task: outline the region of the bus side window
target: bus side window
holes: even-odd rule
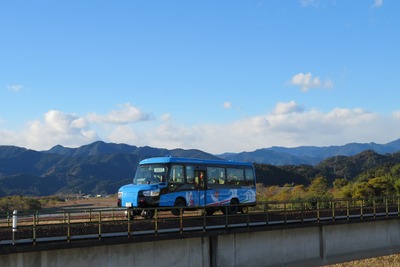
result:
[[[254,182],[255,178],[254,177],[254,173],[252,169],[245,169],[245,184],[246,186],[250,186],[254,187]]]
[[[171,169],[171,171],[169,181],[173,183],[184,183],[184,175],[183,166],[181,165],[173,165]]]
[[[189,184],[193,184],[195,183],[194,176],[194,170],[193,166],[186,166],[186,182]]]
[[[237,169],[237,180],[236,184],[238,185],[242,185],[241,186],[245,185],[245,178],[244,169]]]
[[[243,185],[244,183],[244,171],[243,169],[233,168],[227,168],[227,183],[231,185]]]
[[[225,168],[218,168],[218,183],[221,184],[225,184],[226,179],[225,174]]]
[[[208,167],[207,170],[207,183],[210,185],[219,183],[218,182],[218,168],[212,167]]]
[[[231,185],[235,184],[235,179],[236,181],[235,174],[235,169],[229,168],[227,168],[227,184]]]

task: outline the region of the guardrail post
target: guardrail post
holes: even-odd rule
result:
[[[286,225],[287,219],[287,209],[286,204],[288,203],[284,202],[284,222]]]
[[[332,221],[335,221],[335,202],[333,201],[331,201],[332,213]]]
[[[36,220],[37,216],[35,212],[33,215],[33,230],[32,228],[33,232],[33,245],[37,244],[36,243]]]
[[[350,212],[349,207],[350,209],[349,204],[349,200],[346,200],[346,204],[347,212],[346,210],[347,216],[347,220],[351,219],[350,218]]]
[[[71,239],[71,233],[70,226],[71,228],[70,219],[70,212],[68,212],[67,215],[67,242],[69,243]]]
[[[388,200],[389,199],[385,198],[386,212],[386,217],[388,217],[389,213]]]
[[[247,227],[251,226],[250,225],[250,211],[248,206],[245,207],[242,207],[242,211],[243,213],[243,208],[245,208],[247,211],[245,214],[247,218],[246,217],[247,221]]]
[[[101,227],[102,219],[102,211],[99,211],[99,215],[98,228],[99,232],[98,230],[98,237],[99,241],[101,239],[102,231]]]
[[[158,210],[156,207],[155,209],[154,219],[155,223],[155,234],[157,237],[158,233]]]
[[[17,210],[14,210],[13,213],[12,231],[12,243],[14,246],[16,241],[17,225],[18,218],[17,215]]]
[[[376,218],[376,200],[374,197],[373,202],[373,218]]]
[[[399,217],[400,215],[400,199],[398,196],[397,198],[397,211]]]
[[[225,208],[225,228],[227,229],[229,224],[228,213],[228,206],[223,207]]]
[[[317,201],[317,222],[320,222],[320,201]]]
[[[361,205],[360,214],[360,218],[363,219],[363,205],[364,199],[361,199]]]
[[[204,208],[203,213],[203,232],[207,231],[206,230],[206,217],[207,215],[206,208]]]
[[[127,215],[128,221],[127,219],[128,225],[127,230],[128,234],[128,238],[130,237],[131,229],[131,213],[130,209],[127,209]]]
[[[179,215],[180,219],[180,232],[182,235],[183,231],[183,206],[178,207],[180,208],[180,217]]]

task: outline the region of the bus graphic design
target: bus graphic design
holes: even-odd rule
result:
[[[239,162],[219,160],[207,160],[188,158],[166,157],[144,159],[140,162],[136,172],[132,183],[122,186],[118,192],[118,206],[125,207],[130,211],[132,215],[140,215],[150,218],[155,214],[147,208],[155,208],[170,209],[174,215],[179,215],[185,210],[181,207],[191,207],[204,209],[207,215],[211,215],[215,212],[220,210],[224,213],[234,214],[240,211],[249,210],[244,208],[256,204],[256,179],[253,164],[245,162]]]

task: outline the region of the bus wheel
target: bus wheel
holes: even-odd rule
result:
[[[238,208],[239,201],[237,199],[233,198],[232,200],[231,198],[230,206],[228,207],[228,211],[230,215],[234,215],[238,213],[239,211],[239,206]]]
[[[246,214],[249,213],[249,207],[247,206],[242,206],[240,209],[242,214]]]
[[[184,213],[184,209],[183,209],[181,208],[186,206],[186,201],[181,198],[179,198],[175,200],[174,207],[178,207],[176,209],[172,209],[171,211],[173,215],[178,216],[180,215],[181,209],[182,209],[182,214]]]
[[[210,208],[206,208],[205,211],[206,216],[212,216],[214,214],[215,210],[216,209]]]
[[[134,218],[134,213],[132,209],[127,209],[125,212],[125,218],[128,219],[133,220]]]
[[[151,219],[153,218],[155,213],[154,210],[150,209],[148,210],[144,210],[141,212],[141,216],[146,219]]]

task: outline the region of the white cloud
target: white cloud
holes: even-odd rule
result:
[[[117,125],[115,129],[112,131],[108,137],[108,141],[109,140],[116,143],[123,143],[135,145],[139,146],[143,146],[147,145],[141,143],[142,138],[140,136],[131,126],[127,125]]]
[[[383,0],[374,0],[374,2],[372,6],[374,8],[378,8],[382,6],[383,4]]]
[[[172,119],[171,114],[167,113],[163,114],[160,116],[161,121],[170,121]]]
[[[316,5],[317,2],[318,4],[318,0],[299,0],[299,2],[302,6],[306,7],[312,5]]]
[[[291,102],[278,102],[274,111],[273,110],[273,114],[279,115],[283,115],[291,113],[303,112],[304,109],[296,103],[293,101],[289,101]]]
[[[22,91],[24,87],[22,87],[24,86],[19,84],[16,84],[12,85],[7,85],[7,90],[14,92],[18,92]]]
[[[228,102],[224,102],[223,107],[225,109],[230,109],[232,107],[232,103],[227,101]]]
[[[306,92],[313,88],[320,88],[331,89],[334,87],[334,83],[330,80],[320,81],[322,80],[318,77],[313,77],[311,73],[310,72],[305,74],[303,73],[299,73],[293,76],[290,82],[290,84],[295,86],[299,86],[303,92]]]
[[[137,123],[116,124],[105,121],[105,125],[98,122],[92,123],[84,117],[55,110],[51,110],[45,113],[42,119],[33,121],[22,131],[0,130],[0,143],[21,146],[38,150],[48,149],[57,144],[72,147],[76,147],[87,144],[100,139],[107,142],[124,143],[139,146],[148,146],[171,149],[177,148],[192,149],[199,149],[211,153],[251,151],[256,149],[277,146],[293,147],[307,145],[319,146],[334,145],[342,145],[352,142],[368,142],[385,143],[399,138],[400,126],[400,111],[393,112],[392,116],[383,116],[361,109],[336,108],[326,112],[314,109],[307,109],[294,101],[277,103],[274,109],[268,113],[239,119],[230,123],[220,124],[214,124],[208,123],[185,126],[171,119],[169,114],[162,115],[150,122],[146,121],[137,121]],[[101,132],[96,130],[100,124],[100,128]]]
[[[140,110],[129,103],[121,105],[119,110],[112,110],[109,114],[105,115],[100,115],[93,113],[88,114],[87,119],[91,122],[99,123],[118,124],[126,124],[141,121],[145,121],[150,120],[152,116],[149,114],[144,113]]]
[[[91,130],[86,120],[85,119],[72,114],[68,114],[55,110],[51,110],[44,114],[43,120],[35,120],[29,123],[26,128],[21,131],[15,132],[7,130],[0,130],[0,142],[3,144],[7,144],[21,146],[33,149],[42,150],[48,149],[55,145],[60,144],[74,147],[89,143],[99,139],[95,131]]]

